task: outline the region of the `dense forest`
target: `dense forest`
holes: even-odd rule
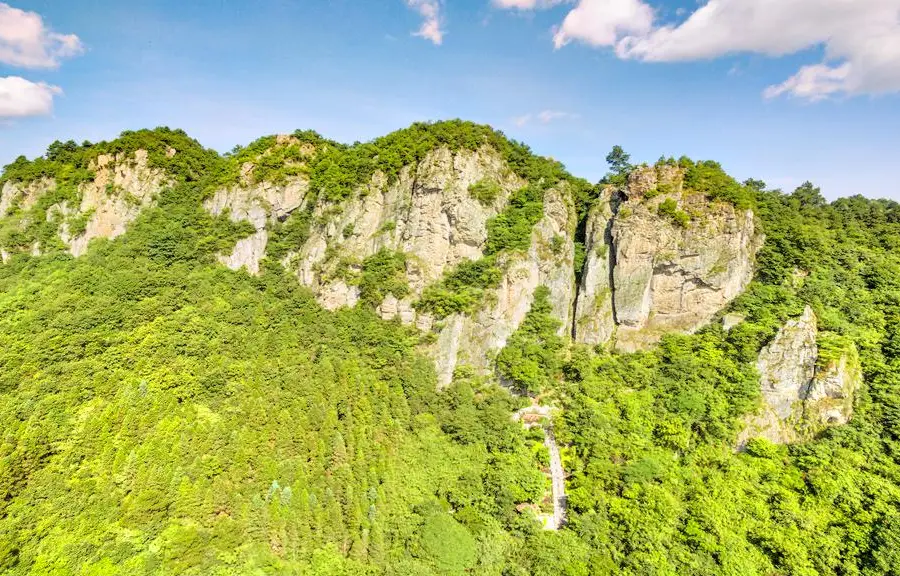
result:
[[[495,376],[459,370],[450,386],[438,392],[433,364],[421,352],[427,336],[396,321],[381,321],[374,308],[385,292],[404,290],[395,273],[400,256],[383,251],[366,263],[361,305],[329,313],[274,260],[267,260],[259,277],[221,267],[214,256],[248,233],[245,225],[208,214],[201,205],[215,188],[237,180],[243,162],[258,162],[255,178],[277,180],[305,173],[323,201],[340,202],[377,170],[391,178],[435,147],[496,149],[528,184],[491,223],[485,258],[462,267],[425,292],[421,305],[440,316],[476,306],[483,288],[497,282],[496,254],[513,249],[540,217],[540,198],[546,188],[562,179],[570,183],[583,235],[584,219],[604,186],[622,186],[632,166],[621,148],[609,155],[610,175],[593,186],[486,127],[458,121],[417,125],[369,143],[344,146],[303,130],[294,134],[299,143],[269,154],[270,138],[221,156],[172,129],[130,132],[110,143],[56,143],[38,160],[19,159],[5,168],[0,184],[53,177],[58,195],[28,209],[13,206],[0,222],[3,245],[46,241],[45,254],[15,253],[0,268],[0,575],[216,574],[417,575],[900,575],[900,204],[857,196],[828,203],[812,183],[786,194],[754,179],[738,184],[713,162],[660,159],[686,169],[686,184],[714,199],[754,209],[765,235],[753,283],[729,308],[747,319],[727,332],[716,322],[692,335],[668,335],[650,351],[624,355],[562,339],[540,288],[525,320],[496,359]],[[810,304],[825,330],[857,345],[865,378],[850,425],[829,428],[809,442],[785,447],[754,439],[740,452],[734,448],[743,418],[761,402],[755,356],[786,320],[799,314]],[[75,197],[99,154],[131,153],[148,149],[151,164],[173,174],[173,181],[118,239],[94,241],[87,255],[74,259],[53,241],[46,222],[32,216],[51,203]],[[530,395],[552,399],[558,409],[553,421],[568,476],[568,524],[560,531],[544,531],[533,513],[549,488],[542,435],[511,420]],[[300,242],[307,232],[308,218],[297,214],[272,236],[276,246]],[[473,192],[489,201],[496,192],[484,185]],[[688,217],[668,206],[674,221]]]

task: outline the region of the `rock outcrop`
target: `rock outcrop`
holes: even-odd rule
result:
[[[227,213],[232,221],[238,222],[243,221],[249,222],[256,230],[253,234],[238,241],[229,255],[219,255],[219,262],[234,270],[244,268],[251,274],[258,274],[261,260],[265,257],[269,236],[269,226],[275,222],[283,220],[302,205],[309,187],[308,178],[298,177],[282,184],[275,184],[264,182],[254,185],[247,179],[240,185],[219,190],[203,205],[214,217]]]
[[[574,247],[572,240],[576,217],[570,196],[565,189],[551,189],[546,193],[544,201],[544,216],[532,230],[531,247],[526,254],[509,254],[503,264],[505,270],[500,286],[487,295],[486,304],[473,316],[455,315],[447,319],[440,329],[437,345],[434,350],[440,386],[450,384],[456,365],[465,364],[483,372],[488,371],[495,354],[506,345],[507,340],[520,325],[531,308],[536,290],[541,285],[549,287],[554,317],[561,321],[560,335],[571,333],[572,311],[575,298]]]
[[[862,379],[855,347],[847,343],[830,358],[824,358],[820,351],[816,316],[808,305],[801,316],[786,323],[771,342],[761,350],[757,362],[763,406],[761,410],[747,419],[747,424],[737,443],[742,446],[752,437],[764,438],[774,443],[791,443],[807,439],[827,426],[847,423],[852,415],[854,395]]]
[[[428,285],[440,279],[444,272],[463,261],[480,259],[487,236],[486,222],[503,210],[510,194],[526,184],[507,167],[501,156],[490,148],[456,152],[442,147],[427,155],[418,164],[404,167],[397,178],[391,182],[383,173],[376,173],[367,184],[359,189],[354,197],[339,203],[321,202],[315,206],[312,218],[314,223],[308,241],[284,259],[284,264],[295,272],[300,281],[320,295],[320,303],[329,309],[352,304],[358,295],[334,272],[340,265],[359,266],[364,259],[383,249],[406,253],[410,294],[405,301],[381,308],[385,316],[403,311],[409,321],[412,300]],[[498,185],[497,196],[486,204],[470,195],[469,188],[483,180]]]
[[[99,155],[90,167],[94,174],[94,179],[77,186],[77,200],[63,200],[50,206],[45,213],[23,217],[20,224],[25,225],[31,218],[43,218],[56,225],[58,238],[73,256],[80,256],[86,252],[89,242],[96,238],[114,238],[124,233],[128,225],[135,220],[142,210],[153,203],[160,190],[173,183],[165,171],[149,166],[147,150],[138,150],[132,155]],[[24,185],[8,182],[4,184],[0,201],[0,215],[7,216],[13,208],[26,215],[37,206],[38,200],[57,189],[57,181],[45,178]],[[47,248],[36,243],[27,248],[33,254],[41,254]],[[16,248],[4,246],[3,251],[8,254]]]
[[[684,189],[682,168],[666,165],[636,168],[623,189],[608,187],[594,204],[585,223],[585,262],[582,270],[575,271],[577,215],[571,181],[526,181],[486,139],[479,149],[437,147],[400,167],[371,172],[352,189],[330,190],[321,171],[322,165],[350,173],[357,168],[338,166],[344,148],[315,138],[295,135],[262,138],[230,166],[234,183],[215,190],[202,205],[209,214],[251,224],[253,231],[217,258],[226,267],[258,275],[263,258],[276,259],[329,310],[355,305],[362,299],[386,320],[396,320],[435,335],[425,340],[435,361],[441,386],[449,383],[460,364],[485,373],[492,369],[493,359],[529,313],[538,286],[547,286],[560,334],[584,343],[632,351],[649,347],[668,331],[692,332],[712,320],[749,283],[759,241],[753,213]],[[72,188],[47,177],[26,184],[6,182],[0,195],[0,216],[9,216],[3,223],[0,256],[5,261],[17,252],[39,253],[65,249],[75,256],[83,255],[92,239],[117,237],[176,180],[164,170],[150,165],[148,151],[138,150],[133,154],[99,155],[90,166],[94,179]],[[498,220],[516,243],[489,255],[490,280],[475,288],[477,301],[449,307],[468,311],[443,318],[420,300],[428,287],[443,283],[461,264],[485,259],[491,221],[501,215],[534,224],[527,244],[521,221]],[[401,267],[391,271],[392,293],[363,294],[367,267],[373,262]],[[48,237],[44,219],[57,231],[52,246],[40,246]],[[834,384],[823,384],[823,397],[835,402]],[[532,211],[526,217],[516,212],[524,201]],[[849,369],[836,365],[830,383]],[[445,294],[449,300],[462,296],[458,286]],[[538,217],[535,198],[542,198],[543,213]],[[17,234],[29,226],[39,232]],[[366,171],[379,163],[371,157]],[[167,159],[179,153],[169,147]]]
[[[43,178],[24,184],[9,182],[4,183],[0,196],[0,217],[7,216],[14,207],[26,212],[32,208],[40,197],[44,195],[47,191],[55,188],[56,184],[55,180],[48,178]]]
[[[595,206],[590,216],[586,240],[587,256],[576,314],[576,341],[592,344],[612,343],[623,352],[641,350],[657,342],[663,334],[671,332],[692,332],[706,324],[745,289],[752,278],[754,258],[761,243],[752,210],[741,210],[727,202],[710,202],[704,195],[685,191],[681,169],[672,166],[641,167],[632,173],[626,191],[616,198],[614,190],[606,192],[610,199]]]
[[[144,150],[137,150],[133,157],[103,155],[98,157],[94,166],[95,179],[80,187],[81,201],[76,207],[64,202],[58,205],[59,212],[65,216],[59,235],[74,257],[86,253],[89,242],[96,238],[115,238],[125,233],[128,224],[134,221],[142,210],[153,203],[159,191],[173,182],[163,170],[150,167],[148,163],[148,153]],[[78,218],[87,218],[83,231],[73,231],[69,223]]]

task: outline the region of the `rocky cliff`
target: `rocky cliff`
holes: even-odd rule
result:
[[[538,286],[547,286],[559,332],[580,342],[631,351],[647,348],[669,331],[691,332],[705,325],[748,285],[760,239],[752,212],[687,187],[683,167],[664,163],[636,168],[623,186],[596,188],[570,176],[557,162],[537,156],[486,127],[451,122],[443,125],[418,125],[370,144],[347,147],[306,132],[264,138],[223,157],[204,149],[181,132],[164,129],[127,134],[130,148],[116,143],[82,147],[67,143],[53,150],[54,158],[69,154],[70,164],[48,157],[31,164],[19,161],[2,182],[0,252],[5,260],[14,252],[42,253],[63,249],[79,257],[94,238],[115,238],[166,190],[184,185],[209,214],[251,224],[252,232],[218,253],[218,260],[229,268],[259,275],[267,264],[282,266],[312,291],[323,307],[332,310],[364,302],[384,318],[417,327],[436,363],[440,385],[449,383],[460,364],[484,373],[493,370],[493,359],[526,317]],[[580,271],[576,263],[582,229],[585,261]]]
[[[636,351],[651,345],[667,332],[691,332],[703,326],[744,290],[752,278],[754,258],[761,243],[752,210],[741,210],[727,202],[710,202],[704,195],[684,189],[683,170],[674,166],[641,167],[632,173],[624,190],[607,189],[589,214],[586,239],[587,256],[575,316],[575,339],[590,344],[612,343],[620,351]]]
[[[405,166],[393,182],[379,171],[357,190],[352,198],[338,202],[320,202],[312,208],[312,226],[308,239],[284,258],[283,263],[297,274],[299,281],[317,292],[321,304],[329,309],[355,304],[359,296],[359,288],[348,283],[338,269],[359,269],[365,259],[383,249],[406,254],[406,275],[411,293],[400,302],[389,301],[381,309],[385,319],[399,314],[409,321],[416,316],[410,305],[426,286],[438,280],[444,272],[463,261],[480,259],[487,236],[486,222],[503,210],[510,193],[526,184],[505,165],[499,154],[490,149],[452,152],[445,147],[432,152],[415,165]],[[468,193],[471,186],[486,181],[497,185],[496,193],[490,201],[482,202]]]
[[[0,197],[0,216],[4,217],[4,235],[0,240],[4,262],[14,252],[26,251],[35,255],[48,251],[52,243],[61,242],[74,257],[86,253],[89,242],[96,238],[114,238],[125,233],[128,224],[134,221],[142,209],[152,204],[160,190],[172,183],[171,179],[162,169],[149,167],[147,150],[138,150],[133,154],[99,155],[88,167],[91,177],[79,183],[59,182],[53,178],[43,178],[27,183],[5,182]],[[178,152],[171,148],[169,154],[173,156]]]
[[[833,335],[818,333],[816,314],[808,305],[802,315],[785,323],[772,341],[761,350],[757,361],[763,405],[759,412],[749,417],[745,428],[739,437],[739,446],[754,437],[764,438],[774,443],[792,443],[809,438],[828,426],[847,423],[852,415],[854,394],[861,384],[862,377],[856,350],[852,344]]]
[[[356,305],[361,296],[360,277],[366,273],[367,260],[383,253],[398,254],[403,259],[403,293],[388,293],[376,304],[379,315],[436,333],[436,344],[432,346],[441,385],[449,383],[458,364],[464,363],[483,371],[489,370],[492,356],[500,349],[528,312],[536,288],[542,284],[551,288],[554,312],[563,324],[561,333],[570,331],[575,289],[573,234],[577,219],[570,192],[564,183],[544,193],[543,216],[532,231],[528,249],[497,255],[500,280],[488,290],[477,309],[437,319],[430,312],[416,310],[416,304],[426,288],[435,284],[462,263],[483,259],[488,238],[488,222],[503,212],[511,195],[529,184],[514,173],[499,153],[490,147],[453,151],[445,147],[432,151],[415,164],[405,166],[394,180],[377,171],[351,197],[337,202],[321,201],[306,206],[292,217],[309,219],[308,238],[279,260],[300,282],[313,290],[322,306],[329,309]],[[216,193],[205,205],[214,215],[229,210],[232,219],[251,221],[258,232],[238,242],[233,252],[220,258],[226,265],[256,273],[266,252],[267,227],[301,207],[309,181],[301,177],[284,186],[226,188]],[[479,187],[490,189],[490,194],[478,194]]]

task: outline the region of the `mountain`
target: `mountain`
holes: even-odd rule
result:
[[[265,137],[222,156],[174,129],[140,130],[100,144],[54,143],[40,159],[17,158],[0,177],[0,572],[6,574],[461,574],[900,574],[900,339],[900,205],[858,197],[827,203],[810,183],[789,194],[730,178],[716,162],[672,158],[634,167],[620,148],[608,157],[612,171],[600,184],[588,183],[487,126],[451,121],[411,126],[371,142],[343,145],[309,131]]]

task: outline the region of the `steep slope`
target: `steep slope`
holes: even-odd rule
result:
[[[667,164],[634,169],[624,189],[605,187],[597,200],[592,186],[569,175],[558,163],[540,157],[488,128],[461,122],[416,125],[370,143],[346,147],[311,132],[265,137],[220,159],[180,133],[165,130],[129,133],[117,142],[86,146],[60,145],[35,162],[18,161],[4,174],[2,202],[7,214],[0,242],[5,260],[14,252],[46,253],[62,248],[79,257],[94,238],[115,238],[167,188],[198,179],[196,194],[209,214],[246,227],[249,232],[217,257],[227,267],[259,275],[265,265],[281,264],[314,292],[326,310],[362,304],[376,308],[383,319],[395,319],[436,335],[430,351],[437,365],[439,386],[447,385],[461,364],[485,374],[493,371],[493,359],[525,318],[538,286],[547,286],[560,335],[573,334],[577,342],[603,344],[612,341],[620,351],[642,349],[672,331],[693,331],[704,325],[747,286],[759,241],[752,212],[684,186],[685,168]],[[576,271],[576,230],[586,217],[586,263]],[[581,276],[577,306],[575,282]]]
[[[538,157],[487,128],[461,123],[417,125],[366,145],[347,148],[303,135],[263,139],[240,153],[241,182],[216,191],[204,206],[217,217],[228,211],[233,220],[250,222],[256,231],[219,259],[233,269],[244,268],[256,275],[263,259],[276,260],[315,293],[320,304],[330,310],[361,303],[376,308],[381,315],[435,334],[435,344],[429,349],[437,364],[439,385],[446,386],[461,363],[488,374],[494,357],[528,312],[535,289],[541,284],[552,288],[555,313],[562,323],[561,333],[569,333],[574,300],[574,233],[578,218],[574,198],[590,186],[569,176],[557,163]],[[297,159],[293,175],[273,174],[279,181],[258,178],[255,167],[286,156]],[[454,285],[473,267],[481,270],[478,286]],[[268,239],[281,231],[283,240],[272,250]],[[351,178],[340,178],[343,169],[352,170]]]
[[[668,164],[634,169],[624,190],[607,189],[588,217],[586,244],[587,256],[576,313],[575,336],[577,341],[596,345],[613,341],[617,350],[635,351],[656,343],[663,334],[674,332],[692,332],[705,325],[743,291],[752,279],[754,258],[761,241],[752,210],[739,208],[727,201],[710,201],[706,193],[684,187],[685,168]]]
[[[84,255],[91,241],[98,238],[112,239],[124,234],[128,225],[135,220],[142,210],[153,204],[161,191],[174,185],[179,180],[195,177],[199,171],[215,167],[217,154],[207,151],[180,131],[158,129],[126,133],[113,143],[77,145],[73,142],[53,144],[45,157],[30,162],[21,157],[5,169],[0,181],[0,254],[5,263],[13,253],[27,252],[35,255],[65,250],[75,256]]]
[[[420,124],[365,144],[340,145],[308,131],[265,138],[221,157],[174,130],[139,131],[99,145],[54,144],[41,160],[17,160],[1,176],[5,265],[0,266],[0,571],[4,574],[423,574],[698,574],[900,574],[900,465],[900,205],[858,197],[828,204],[811,184],[785,195],[753,180],[739,185],[712,162],[662,161],[651,167],[618,167],[595,188],[490,129],[463,122]],[[532,395],[534,405],[554,407],[553,442],[510,419],[523,403],[506,389]],[[100,227],[84,253],[73,258],[72,240],[103,205],[122,227]],[[791,415],[774,423],[792,445],[772,444],[763,428],[738,439],[750,419],[775,409]],[[565,526],[543,532],[533,511],[553,510],[552,493],[566,496]],[[81,208],[106,182],[129,187],[128,212],[112,195]]]
[[[802,315],[785,323],[772,341],[761,350],[757,363],[757,368],[761,376],[760,384],[764,406],[760,413],[751,417],[738,439],[738,446],[744,445],[749,438],[762,437],[776,443],[789,443],[812,437],[827,426],[847,424],[853,412],[854,395],[861,385],[862,376],[858,363],[858,355],[853,344],[833,335],[819,334],[817,317],[810,306],[806,306]],[[824,350],[817,344],[820,340],[830,345]]]

